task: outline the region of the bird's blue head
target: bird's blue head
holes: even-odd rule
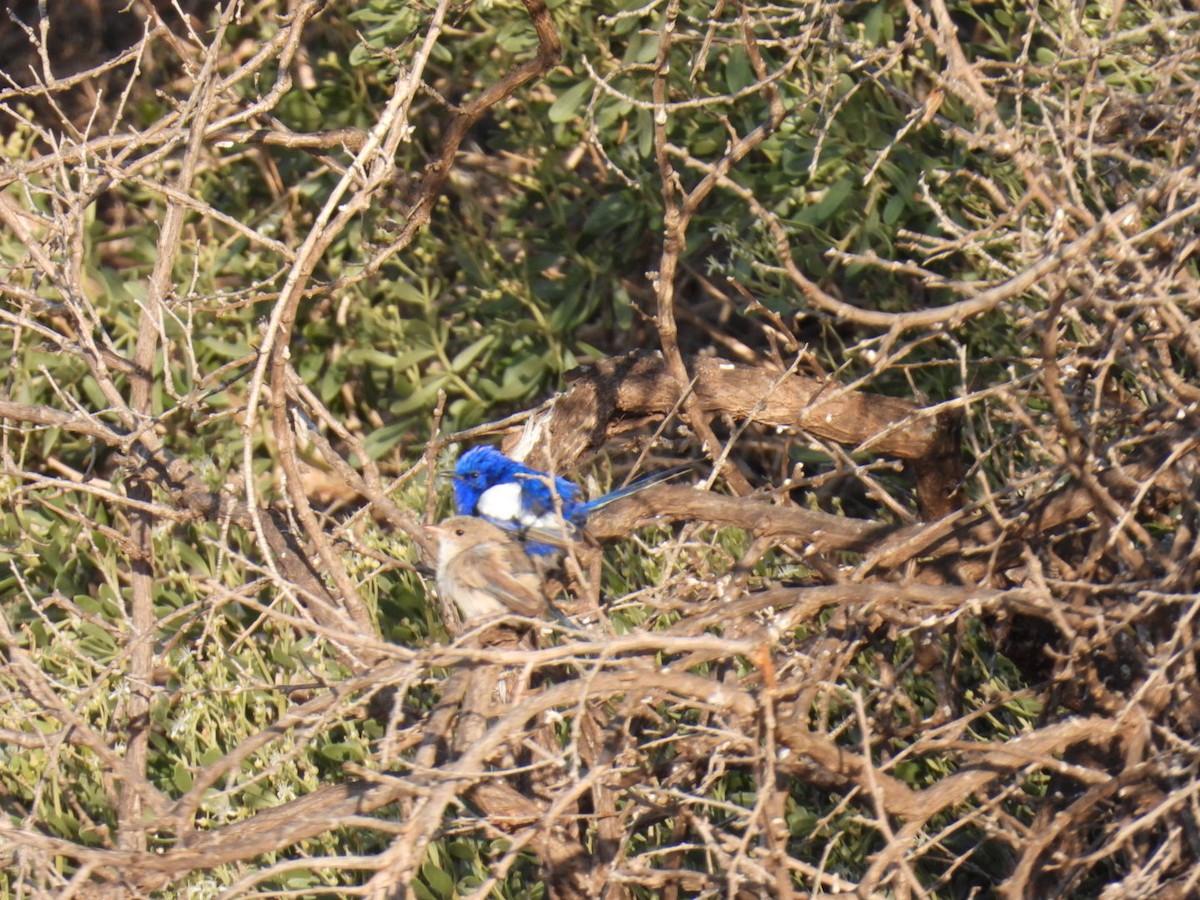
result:
[[[467,451],[461,455],[455,467],[453,479],[455,510],[458,515],[474,515],[480,496],[487,490],[495,485],[512,480],[516,472],[524,468],[491,446],[480,445]]]

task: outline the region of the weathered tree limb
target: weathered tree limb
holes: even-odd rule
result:
[[[767,366],[748,366],[714,358],[696,359],[690,368],[695,383],[683,385],[672,376],[660,355],[636,354],[604,360],[578,375],[569,388],[526,424],[521,436],[512,444],[515,452],[539,466],[570,470],[582,457],[604,445],[623,419],[665,415],[675,409],[685,395],[693,398],[698,410],[783,430],[804,431],[839,444],[908,461],[916,471],[918,496],[928,517],[944,515],[954,507],[961,469],[954,421],[942,413],[925,413],[911,401],[853,390],[802,375],[785,373]]]

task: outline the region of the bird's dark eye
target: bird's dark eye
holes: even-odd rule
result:
[[[465,529],[461,528],[457,528],[455,531],[456,536],[460,537],[465,535]]]

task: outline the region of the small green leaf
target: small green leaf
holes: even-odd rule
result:
[[[564,123],[573,118],[586,97],[590,94],[592,87],[592,81],[583,81],[561,93],[551,106],[548,113],[549,120],[553,123]]]
[[[184,793],[191,789],[193,782],[191,773],[186,765],[182,761],[178,761],[173,768],[172,777],[172,782],[174,786],[180,793]]]
[[[749,61],[747,54],[743,51],[735,49],[731,51],[729,60],[725,68],[725,78],[728,89],[731,93],[735,93],[755,82],[755,75]]]
[[[451,367],[454,372],[460,373],[469,368],[478,356],[494,342],[495,335],[489,334],[480,338],[458,353],[451,362]]]
[[[422,867],[421,871],[422,877],[432,892],[434,896],[442,898],[451,898],[454,893],[454,881],[451,876],[428,861]]]

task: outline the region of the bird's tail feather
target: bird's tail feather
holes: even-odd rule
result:
[[[610,492],[581,506],[585,515],[594,512],[607,506],[614,502],[680,476],[694,468],[693,464],[686,464],[666,469],[643,477],[623,487]]]

